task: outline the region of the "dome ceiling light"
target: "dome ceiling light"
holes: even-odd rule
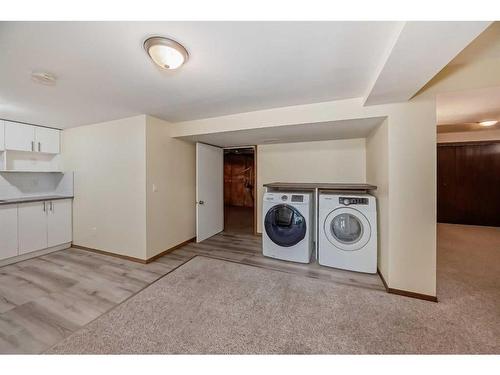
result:
[[[179,68],[188,60],[189,55],[186,49],[179,43],[171,39],[155,36],[156,37],[151,37],[145,40],[144,44],[144,48],[154,63],[163,69],[172,70]]]

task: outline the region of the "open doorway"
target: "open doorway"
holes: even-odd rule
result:
[[[224,149],[224,231],[238,233],[254,234],[256,230],[255,224],[255,198],[256,194],[255,183],[255,147],[243,147],[239,148],[228,148]]]
[[[437,210],[438,222],[453,224],[500,227],[500,155],[500,86],[490,88],[440,94],[437,99],[437,113],[438,117],[437,136]]]
[[[437,96],[437,237],[437,288],[438,298],[452,303],[465,300],[472,300],[483,308],[476,310],[482,315],[470,315],[468,321],[479,321],[490,313],[494,315],[500,304],[498,293],[498,277],[500,270],[500,162],[500,87],[493,87],[465,91],[442,93]]]

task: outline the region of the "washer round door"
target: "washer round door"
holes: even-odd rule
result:
[[[364,247],[369,241],[371,234],[371,227],[366,217],[358,210],[351,208],[338,208],[329,213],[329,214],[325,220],[323,229],[329,241],[336,247],[342,250],[349,251],[355,251]]]
[[[269,209],[265,217],[264,224],[266,233],[273,242],[278,245],[284,247],[290,247],[295,245],[301,241],[306,236],[306,221],[304,217],[295,207],[285,204],[279,204]]]

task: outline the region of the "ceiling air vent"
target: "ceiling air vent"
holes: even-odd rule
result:
[[[45,85],[50,85],[52,86],[56,84],[56,78],[53,74],[45,72],[33,72],[31,75],[32,80],[37,83]]]

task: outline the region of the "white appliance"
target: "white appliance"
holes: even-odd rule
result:
[[[376,200],[374,196],[366,194],[321,193],[319,197],[319,215],[318,219],[319,233],[319,254],[318,261],[320,265],[367,273],[377,273],[377,223]]]
[[[313,218],[314,214],[314,202],[312,193],[268,192],[264,194],[263,205],[263,255],[274,258],[303,263],[309,263],[314,245],[314,222]]]

